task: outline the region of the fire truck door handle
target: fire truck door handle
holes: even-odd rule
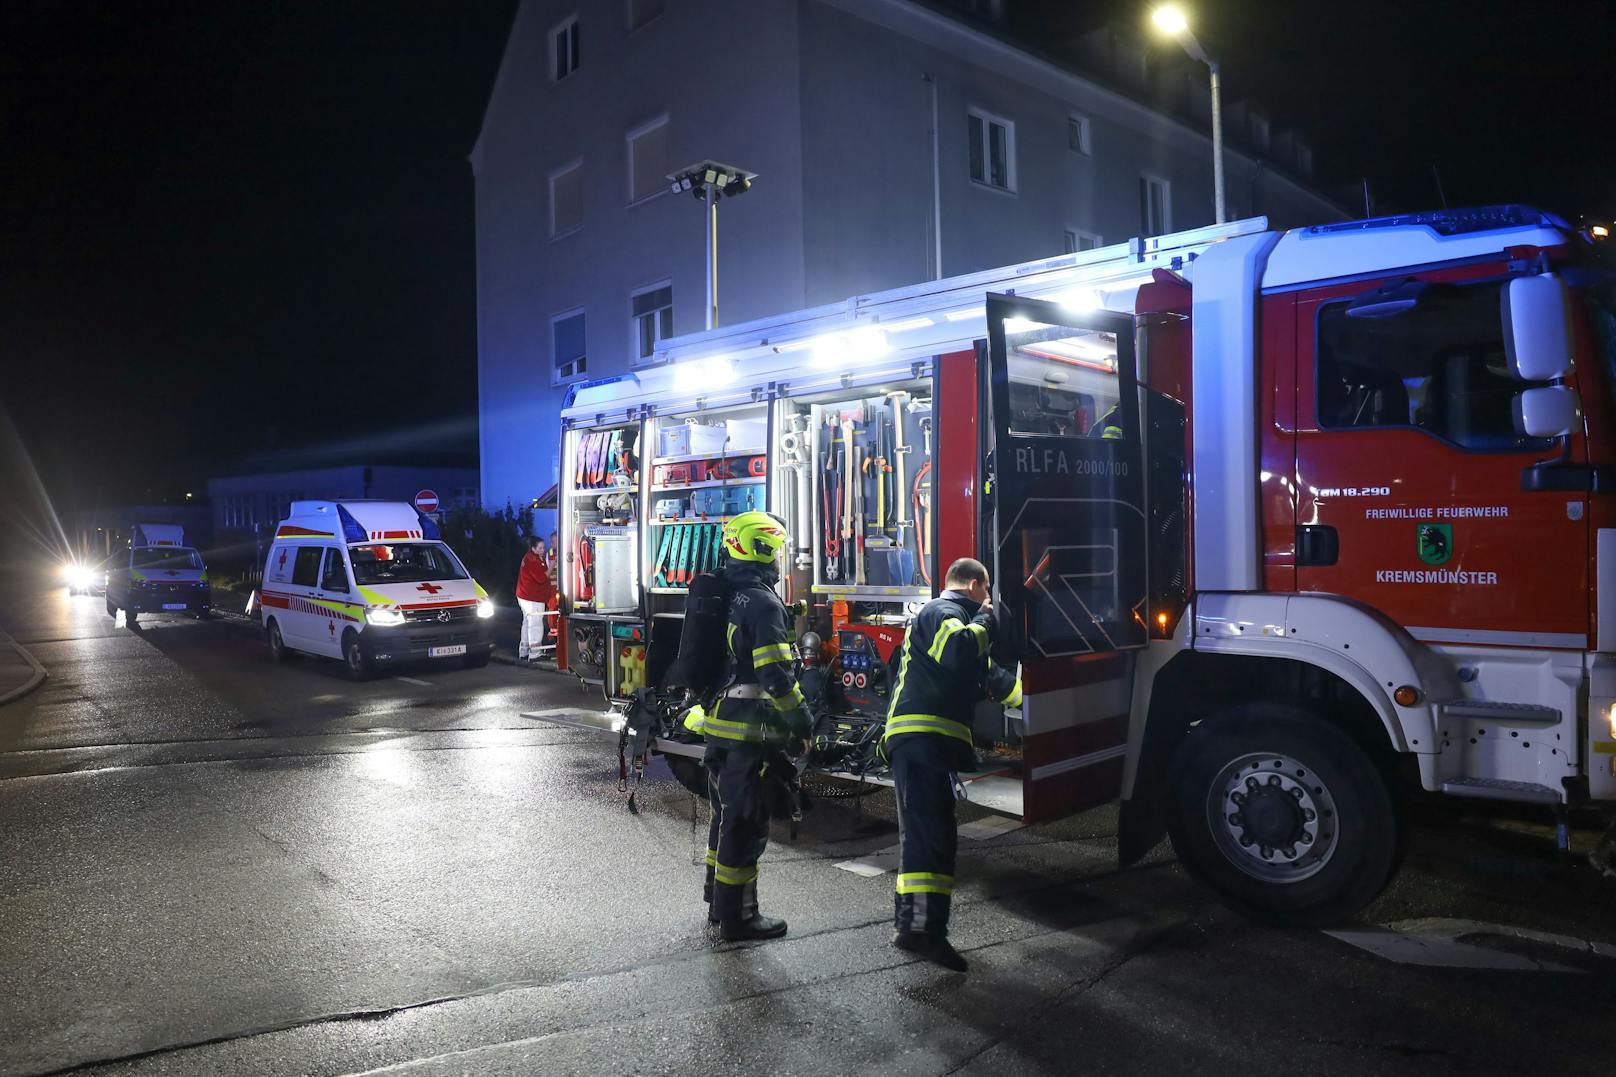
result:
[[[1298,566],[1334,566],[1339,558],[1339,538],[1337,530],[1333,527],[1324,525],[1302,525],[1297,528],[1297,545],[1296,562]]]

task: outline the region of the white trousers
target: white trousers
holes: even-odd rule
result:
[[[518,603],[523,615],[518,648],[518,658],[537,657],[545,638],[545,604],[538,601],[518,599]]]

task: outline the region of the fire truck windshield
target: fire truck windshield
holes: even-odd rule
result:
[[[350,546],[350,556],[355,580],[360,585],[423,582],[466,578],[466,572],[445,545],[434,542],[383,544],[369,543]]]

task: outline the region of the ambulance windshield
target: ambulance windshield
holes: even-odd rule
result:
[[[166,546],[162,547],[137,547],[132,550],[132,566],[144,569],[148,568],[167,570],[199,570],[205,568],[202,559],[196,550],[190,548]]]
[[[435,542],[383,543],[354,544],[349,550],[355,581],[360,585],[373,584],[408,583],[465,579],[468,575],[445,544]]]

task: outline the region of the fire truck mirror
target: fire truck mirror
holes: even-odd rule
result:
[[[1505,344],[1511,371],[1517,378],[1527,381],[1546,381],[1566,376],[1570,372],[1571,358],[1570,298],[1564,282],[1553,273],[1513,278],[1503,291],[1502,310]]]
[[[1530,437],[1557,438],[1567,435],[1575,428],[1580,401],[1575,390],[1564,386],[1528,388],[1515,398],[1516,424],[1520,432]]]

